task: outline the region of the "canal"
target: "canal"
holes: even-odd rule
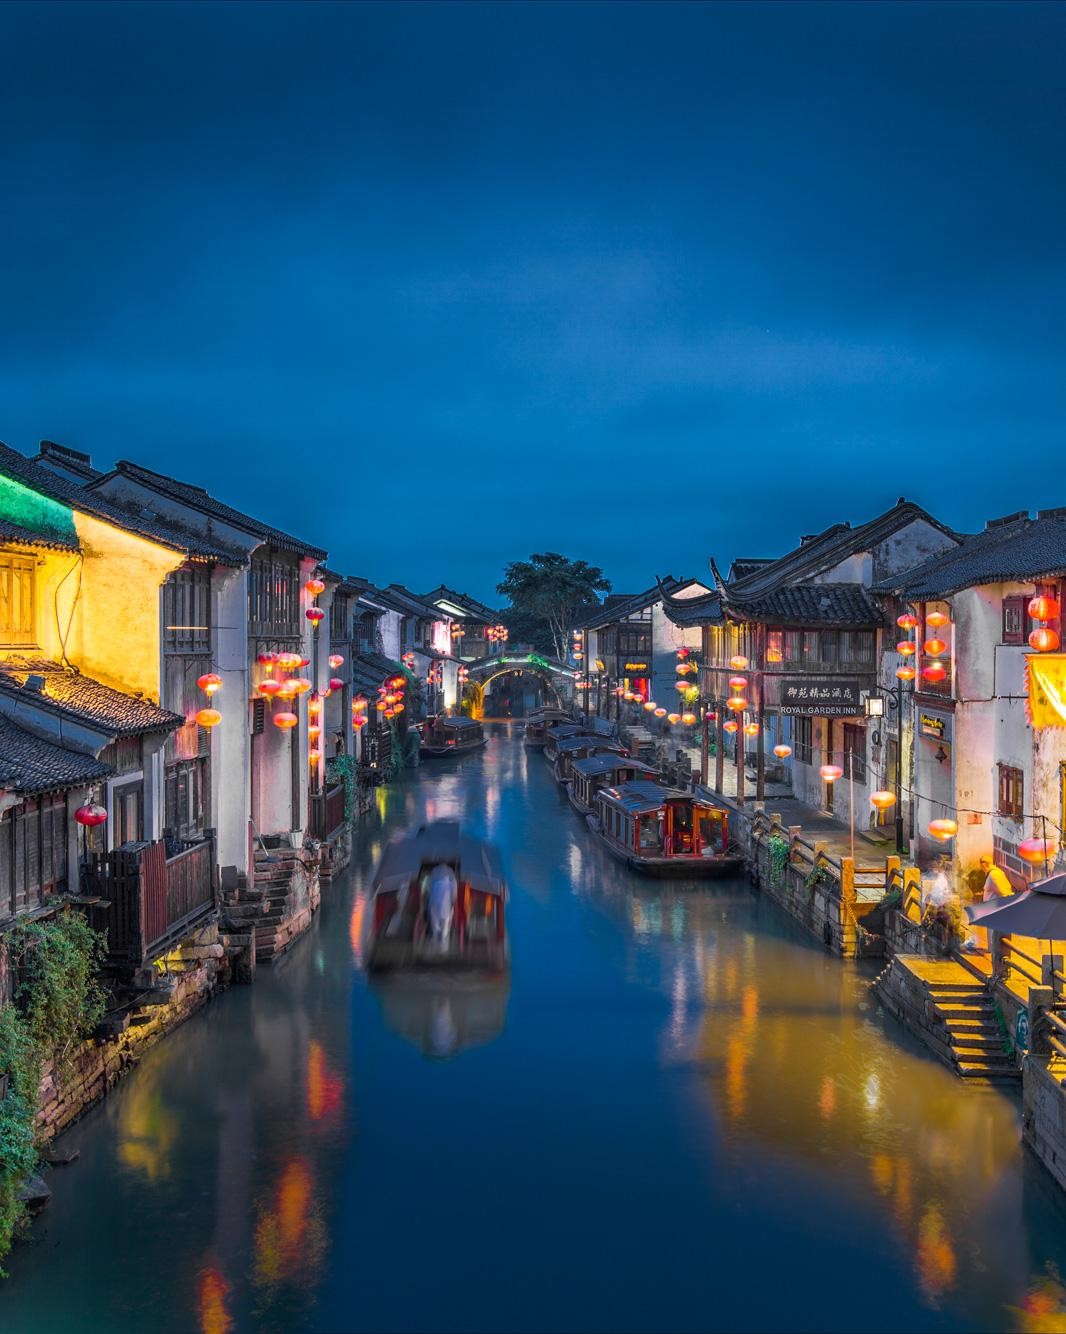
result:
[[[232,988],[146,1057],[137,1071],[63,1140],[81,1156],[49,1175],[55,1198],[28,1243],[14,1251],[0,1296],[0,1328],[23,1331],[357,1330],[1046,1329],[1066,1251],[1066,1207],[1020,1144],[1016,1097],[963,1084],[917,1049],[869,998],[868,973],[828,956],[742,881],[699,888],[639,880],[594,846],[539,756],[500,727],[483,754],[423,767],[399,787],[379,790],[378,808],[351,872],[327,890],[313,931],[251,988]],[[427,818],[459,816],[500,847],[511,883],[512,976],[508,988],[376,989],[360,969],[362,890],[385,839]]]

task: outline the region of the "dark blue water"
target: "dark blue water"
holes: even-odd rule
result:
[[[56,1198],[0,1291],[0,1328],[16,1330],[417,1330],[1040,1329],[1039,1310],[1060,1300],[1052,1266],[1066,1263],[1066,1207],[1019,1142],[1017,1101],[1007,1094],[965,1086],[915,1048],[869,999],[867,973],[828,957],[742,882],[699,887],[639,880],[594,846],[540,758],[499,728],[484,754],[427,766],[381,797],[349,876],[328,888],[314,930],[252,988],[229,990],[163,1045],[64,1141],[82,1156],[49,1176]],[[510,877],[513,969],[509,988],[373,989],[359,968],[363,886],[389,835],[425,818],[457,816],[499,845]]]

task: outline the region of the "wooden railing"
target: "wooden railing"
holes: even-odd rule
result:
[[[329,838],[344,826],[345,788],[342,784],[313,793],[310,797],[310,831],[314,837],[325,840]]]
[[[216,843],[212,832],[168,859],[163,842],[139,842],[125,844],[83,871],[83,889],[108,901],[105,912],[109,960],[135,969],[156,958],[211,916],[216,908]]]

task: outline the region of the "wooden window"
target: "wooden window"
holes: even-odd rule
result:
[[[164,651],[168,654],[193,654],[210,652],[210,632],[211,578],[210,569],[202,565],[189,564],[169,574],[163,586]]]
[[[840,661],[841,651],[841,632],[837,630],[820,630],[819,635],[819,662],[828,665],[835,665]]]
[[[845,776],[850,776],[857,782],[865,782],[867,774],[867,752],[866,731],[864,726],[860,724],[845,723],[843,727],[843,748],[844,754],[843,765]],[[851,768],[849,772],[849,752]]]
[[[766,663],[770,665],[782,663],[784,659],[784,638],[783,631],[779,629],[767,631],[766,644]]]
[[[794,717],[794,743],[793,748],[795,760],[800,763],[811,765],[813,752],[813,720],[808,716]]]
[[[277,557],[252,559],[249,577],[249,613],[252,635],[298,637],[302,631],[300,611],[300,581],[298,564]]]
[[[142,806],[142,781],[138,779],[132,782],[116,784],[112,791],[112,847],[118,847],[127,842],[138,841],[142,838],[141,810]]]
[[[36,645],[35,613],[35,594],[36,560],[31,556],[1,554],[0,559],[0,647],[22,647]]]
[[[205,824],[205,812],[208,802],[208,767],[206,758],[175,763],[167,766],[165,778],[165,823],[167,831],[178,837],[185,837],[203,831]]]
[[[868,630],[846,630],[841,633],[841,663],[853,667],[869,665],[873,663],[875,650],[875,632]]]
[[[1024,807],[1024,777],[1021,769],[999,763],[998,768],[998,814],[1017,819],[1022,818]]]
[[[1013,595],[1002,599],[1002,643],[1007,644],[1025,644],[1027,636],[1027,605],[1029,598]]]
[[[348,594],[337,589],[334,594],[330,612],[330,634],[333,641],[339,643],[347,643],[350,638],[350,598]]]
[[[30,798],[6,813],[0,821],[0,915],[6,916],[37,907],[50,895],[65,889],[67,883],[66,800],[64,794],[51,794],[36,799]]]

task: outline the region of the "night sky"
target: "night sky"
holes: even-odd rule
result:
[[[602,564],[618,590],[637,591],[659,574],[704,573],[708,556],[775,555],[838,519],[864,520],[905,494],[963,530],[1015,509],[1066,504],[1062,475],[1066,324],[1066,5],[1007,5],[300,5],[3,5],[0,95],[0,438],[27,452],[44,436],[90,452],[99,465],[123,456],[177,476],[330,549],[332,567],[424,590],[442,580],[489,599],[505,562],[551,548]]]

